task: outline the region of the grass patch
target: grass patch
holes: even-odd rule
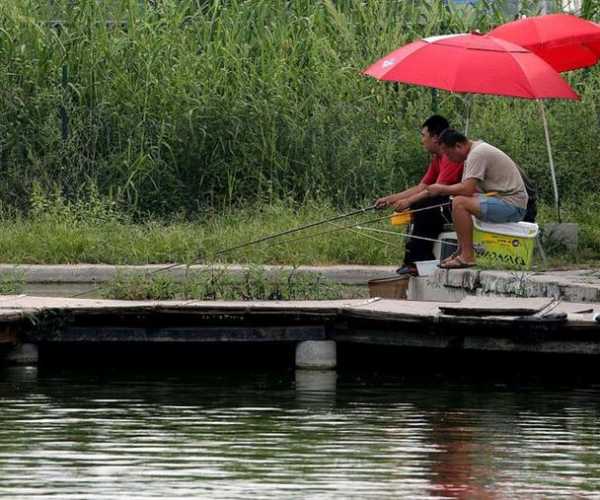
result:
[[[92,190],[86,198],[70,203],[57,193],[45,196],[34,192],[30,215],[6,214],[0,218],[0,262],[16,264],[60,264],[97,263],[121,265],[162,264],[173,263],[190,264],[237,263],[256,265],[277,264],[297,266],[351,264],[374,265],[397,265],[402,261],[405,239],[399,235],[408,229],[403,226],[390,226],[385,212],[369,212],[272,240],[223,253],[219,252],[263,237],[336,216],[343,212],[326,202],[312,201],[300,206],[289,200],[250,206],[242,210],[229,209],[221,212],[208,212],[193,220],[175,217],[170,220],[151,220],[135,222],[115,209],[115,205]],[[568,267],[600,267],[600,199],[596,194],[563,207],[563,220],[579,223],[579,249],[570,253],[563,248],[546,248],[549,260],[545,268]],[[539,219],[541,225],[555,220],[552,207],[541,205]],[[397,232],[399,236],[345,228],[354,224]],[[364,223],[379,218],[385,218],[372,224]],[[539,261],[535,265],[544,268]]]
[[[23,273],[16,271],[11,273],[3,274],[0,278],[0,295],[14,295],[23,293],[25,288],[25,278]]]
[[[545,268],[555,269],[600,268],[600,194],[596,193],[582,199],[577,203],[567,203],[562,208],[563,222],[575,222],[579,225],[578,240],[578,247],[576,251],[571,251],[564,247],[559,245],[546,249],[548,254],[548,261]],[[539,215],[540,224],[555,221],[554,209],[550,206],[542,206]]]
[[[269,274],[259,267],[255,267],[237,277],[224,270],[201,273],[181,280],[177,280],[157,273],[144,276],[134,276],[120,275],[113,282],[102,288],[101,293],[104,298],[131,300],[262,300],[318,300],[366,297],[368,293],[365,287],[347,287],[332,283],[316,273],[279,272]]]

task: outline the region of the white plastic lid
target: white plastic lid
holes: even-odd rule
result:
[[[481,231],[518,237],[535,238],[539,231],[539,227],[537,223],[520,222],[496,223],[484,222],[474,217],[473,218],[474,227]]]

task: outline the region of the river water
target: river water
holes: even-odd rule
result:
[[[28,368],[12,368],[1,371],[0,392],[0,497],[13,499],[232,498],[280,499],[285,498],[600,498],[600,385],[577,382],[563,384],[520,381],[509,385],[491,381],[431,377],[369,376],[351,374],[288,372],[258,373],[251,371],[236,374],[136,371],[97,373],[92,371],[66,372]]]

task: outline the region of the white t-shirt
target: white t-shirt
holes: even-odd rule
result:
[[[522,208],[527,208],[528,197],[523,179],[516,164],[507,154],[495,147],[483,141],[474,141],[465,161],[462,180],[473,178],[477,179],[479,189],[483,192],[496,192],[498,197],[510,204]]]

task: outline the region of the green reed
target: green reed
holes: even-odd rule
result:
[[[49,193],[59,190],[69,201],[81,198],[93,186],[118,203],[121,211],[132,215],[194,213],[213,207],[235,207],[288,200],[319,199],[337,206],[355,206],[362,200],[398,189],[419,179],[426,157],[421,149],[417,129],[435,105],[461,129],[466,105],[459,96],[408,86],[378,82],[360,75],[363,68],[393,49],[418,37],[477,29],[484,31],[508,19],[501,2],[483,1],[474,7],[447,6],[439,0],[319,0],[209,0],[116,1],[76,0],[15,0],[0,3],[0,168],[3,174],[0,195],[4,207],[27,210],[34,184]],[[589,179],[597,174],[598,90],[599,71],[595,68],[567,76],[583,97],[581,103],[549,102],[548,110],[561,191],[572,200],[590,191]],[[472,132],[507,150],[539,181],[542,196],[551,199],[542,126],[533,102],[479,96],[475,101]],[[536,12],[533,2],[522,2],[524,11]]]
[[[232,274],[225,269],[194,273],[181,280],[177,280],[160,273],[150,274],[143,276],[121,274],[101,289],[101,295],[106,298],[129,300],[170,300],[174,299],[217,300],[326,300],[348,298],[361,298],[369,295],[366,287],[354,287],[339,285],[328,280],[318,273],[300,273],[294,270],[269,273],[259,267],[253,267],[238,276]]]

